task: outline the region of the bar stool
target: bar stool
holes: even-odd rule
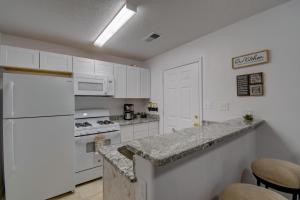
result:
[[[266,188],[271,188],[283,192],[288,193],[293,195],[293,200],[297,200],[300,195],[300,166],[287,161],[272,159],[260,159],[252,162],[251,166],[252,172],[255,177],[257,181],[257,185],[260,186],[262,182]]]
[[[238,183],[227,186],[223,192],[220,196],[219,200],[287,200],[286,198],[277,193],[267,189],[253,185],[247,184]]]

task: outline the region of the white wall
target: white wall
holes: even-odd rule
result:
[[[215,120],[220,121],[235,117],[241,116],[244,111],[248,110],[252,110],[257,117],[265,119],[267,123],[262,132],[258,134],[258,156],[267,156],[286,159],[300,162],[300,134],[299,121],[300,107],[298,104],[300,101],[300,66],[299,62],[300,52],[300,0],[294,0],[256,15],[201,38],[179,47],[149,60],[145,63],[151,70],[151,100],[158,103],[161,115],[163,112],[163,107],[162,74],[165,69],[189,62],[203,56],[204,58],[204,70],[203,79],[204,89],[203,93],[204,107],[204,120]],[[265,76],[265,95],[262,97],[237,97],[236,92],[236,75],[253,72],[264,72]],[[271,63],[269,64],[235,70],[231,69],[231,58],[237,56],[263,49],[271,49]],[[221,111],[218,106],[229,102],[229,111]],[[163,120],[161,120],[160,128],[162,128]]]

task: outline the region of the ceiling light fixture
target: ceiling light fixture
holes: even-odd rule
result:
[[[118,31],[130,18],[136,14],[137,10],[136,6],[131,5],[127,3],[120,9],[120,10],[117,14],[113,19],[106,27],[98,37],[94,43],[95,46],[99,46],[101,47]]]

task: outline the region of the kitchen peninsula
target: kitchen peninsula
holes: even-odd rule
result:
[[[251,123],[246,123],[241,119],[233,119],[221,123],[217,122],[206,122],[199,128],[189,128],[177,131],[172,134],[149,137],[132,141],[119,145],[99,148],[99,152],[104,156],[104,172],[103,179],[104,199],[107,200],[147,200],[180,200],[184,199],[195,200],[203,199],[203,200],[215,198],[223,189],[226,184],[233,182],[240,181],[244,170],[249,167],[251,161],[255,159],[255,133],[257,129],[263,122],[262,120],[255,120]]]

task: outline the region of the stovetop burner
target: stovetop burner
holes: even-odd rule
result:
[[[103,120],[105,121],[98,121],[96,122],[100,125],[105,125],[112,124],[114,123],[108,120]]]
[[[75,123],[75,125],[77,128],[82,127],[86,127],[93,126],[88,122],[85,122],[81,123]]]

